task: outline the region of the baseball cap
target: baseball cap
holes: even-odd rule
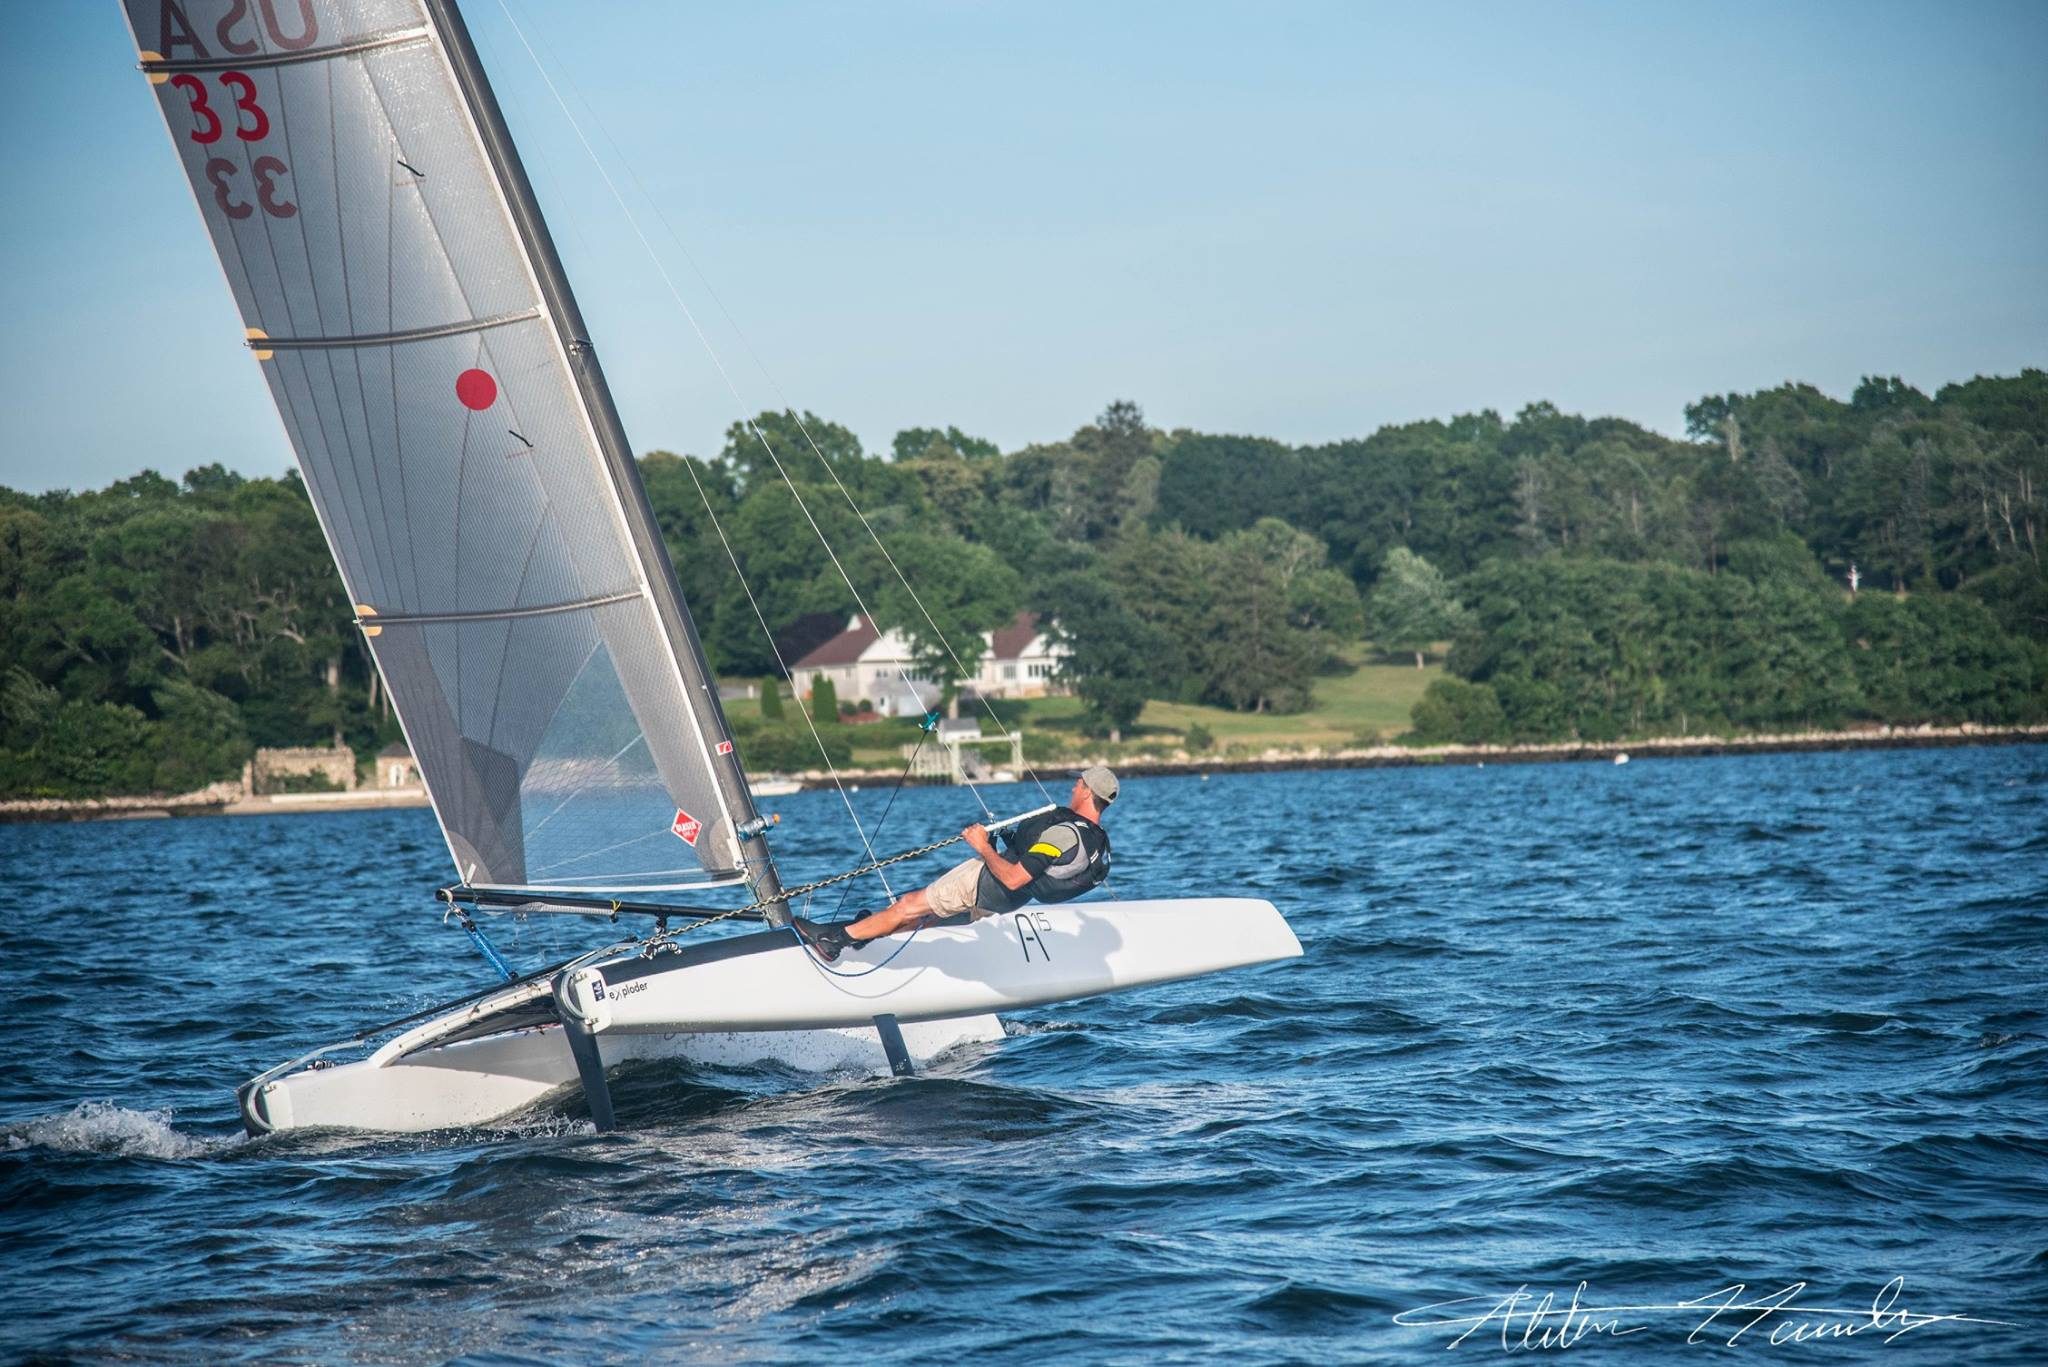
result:
[[[1115,774],[1107,766],[1095,765],[1081,772],[1080,779],[1098,801],[1106,804],[1115,801],[1119,791],[1119,783]]]

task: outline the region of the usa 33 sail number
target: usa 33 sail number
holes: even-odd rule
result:
[[[212,148],[231,133],[242,142],[253,144],[263,142],[271,133],[271,119],[260,103],[256,84],[246,73],[230,70],[219,73],[217,89],[193,73],[178,73],[169,82],[186,97],[195,126],[187,134],[194,143]],[[288,164],[278,157],[267,153],[255,156],[248,164],[249,185],[242,184],[242,166],[225,156],[210,156],[203,168],[218,207],[231,220],[247,220],[259,207],[269,216],[287,219],[297,214],[298,206],[287,197],[280,180],[290,174]]]

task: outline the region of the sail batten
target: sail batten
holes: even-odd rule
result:
[[[761,860],[740,853],[753,814],[707,671],[608,401],[595,408],[572,299],[533,256],[532,208],[505,184],[506,158],[473,116],[473,53],[449,50],[449,11],[414,0],[309,0],[279,7],[232,0],[124,0],[146,69],[245,323],[245,342],[268,381],[369,650],[416,758],[460,877],[479,886],[600,891],[704,886],[736,881]]]
[[[137,66],[147,74],[205,73],[278,66],[357,55],[383,48],[431,41],[432,33],[426,26],[419,26],[373,34],[325,47],[263,51],[217,58],[198,58],[180,61],[145,51]]]
[[[645,598],[644,590],[636,588],[567,602],[503,608],[437,613],[387,614],[373,611],[359,620],[359,624],[379,630],[387,627],[439,623],[505,620],[581,611]]]
[[[400,345],[445,337],[476,333],[541,318],[538,308],[394,332],[328,336],[299,337],[264,335],[246,338],[244,346],[257,351],[338,349]]]

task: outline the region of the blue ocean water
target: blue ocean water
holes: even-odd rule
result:
[[[0,936],[13,1004],[0,1044],[0,1355],[82,1360],[567,1361],[1384,1362],[1489,1359],[1561,1336],[1602,1361],[2048,1362],[2048,748],[2009,748],[1129,780],[1112,817],[1121,895],[1254,893],[1280,905],[1306,945],[1303,960],[1015,1015],[1003,1042],[962,1051],[914,1080],[662,1067],[621,1081],[622,1133],[596,1136],[575,1101],[493,1129],[404,1138],[240,1137],[230,1091],[248,1075],[363,1023],[485,984],[485,968],[424,895],[448,868],[427,812],[0,827]],[[847,825],[832,794],[779,799],[778,845],[796,878],[844,867]],[[918,844],[976,814],[965,790],[910,790],[898,800],[882,845]],[[492,929],[524,964],[579,941],[555,920]],[[1582,1283],[1581,1306],[1698,1307],[1514,1318],[1547,1292],[1562,1306]],[[1788,1313],[1757,1320],[1713,1303],[1764,1300]],[[997,809],[1036,805],[1035,791],[987,789]],[[1771,1346],[1796,1327],[1835,1337]],[[872,820],[887,792],[855,796]]]

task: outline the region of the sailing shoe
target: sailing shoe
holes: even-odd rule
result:
[[[805,943],[826,962],[835,961],[843,950],[860,943],[847,935],[843,926],[838,924],[822,925],[802,917],[792,917],[791,922]]]

